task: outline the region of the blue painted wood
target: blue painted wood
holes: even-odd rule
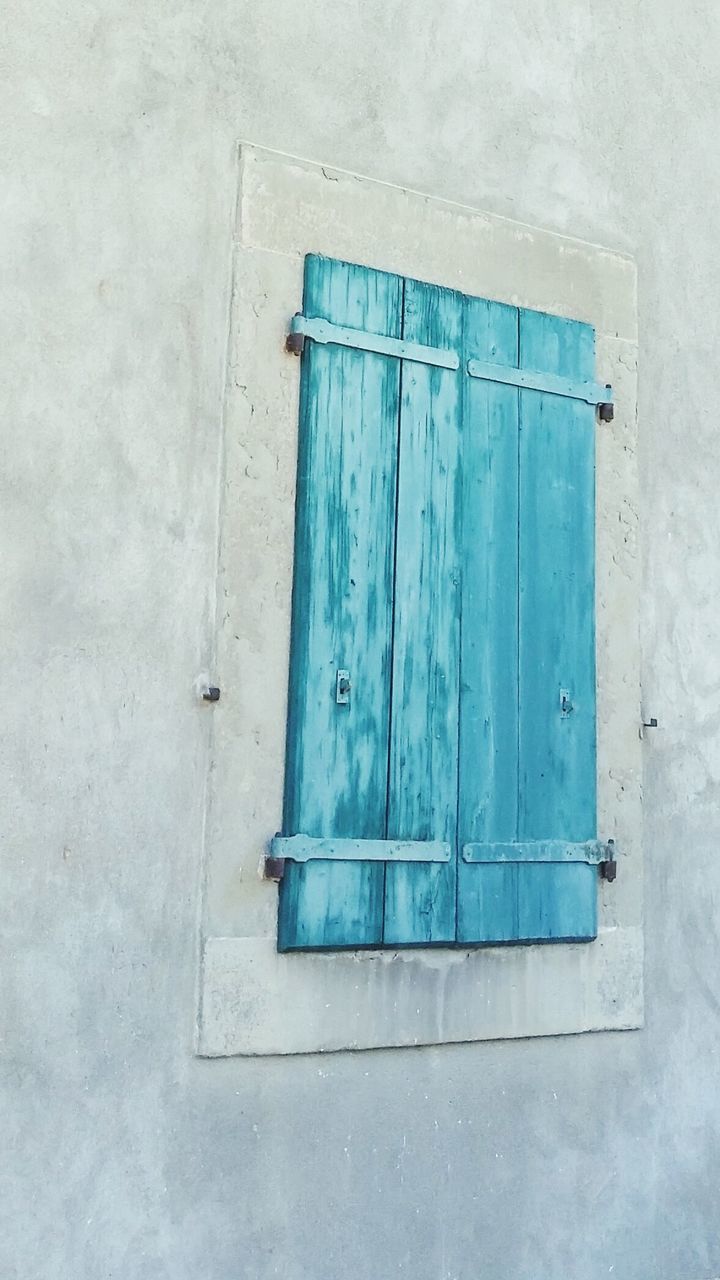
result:
[[[594,622],[594,472],[595,430],[592,407],[531,391],[520,391],[519,686],[519,791],[518,840],[586,841],[596,838],[595,653]],[[590,939],[597,931],[597,869],[592,866],[577,864],[564,866],[524,866],[518,869],[518,936],[522,939]],[[520,313],[520,367],[580,378],[592,378],[594,371],[594,331],[586,325],[523,309]],[[568,693],[574,709],[563,714],[561,690]]]
[[[438,841],[410,841],[359,839],[327,837],[309,837],[303,834],[287,837],[276,836],[270,843],[271,857],[303,862],[314,860],[396,862],[449,862],[453,852],[451,844]]]
[[[518,391],[512,387],[466,377],[464,389],[463,446],[463,568],[460,736],[459,836],[461,846],[471,842],[515,840],[517,830],[518,754]],[[462,942],[512,941],[517,937],[517,867],[510,865],[469,865],[461,860],[458,869],[457,941]],[[518,309],[469,297],[465,301],[465,357],[517,366],[518,350]]]
[[[308,342],[302,362],[292,634],[284,820],[283,834],[385,839],[386,819],[397,436],[400,366],[396,358]],[[374,945],[382,940],[384,865],[376,862],[317,862],[289,865],[280,889],[278,949]],[[403,284],[398,277],[312,256],[306,260],[304,314],[393,337],[401,337]],[[353,693],[347,706],[336,702],[336,670],[350,670]]]
[[[456,841],[457,807],[460,621],[461,514],[460,420],[463,373],[404,363],[401,398],[392,699],[388,799],[388,838]],[[391,865],[387,866],[384,939],[388,945],[451,942],[455,940],[456,856],[451,865]],[[462,340],[462,297],[454,292],[406,280],[403,339],[442,348],[459,348]]]
[[[329,840],[328,852],[369,840],[365,861],[330,858],[289,864],[280,899],[279,948],[586,939],[596,933],[597,870],[584,863],[545,860],[570,846],[595,847],[594,564],[594,413],[588,404],[408,361],[400,368],[397,356],[309,343],[303,359],[290,698],[284,832]],[[338,263],[309,258],[306,271],[305,316],[424,347],[462,350],[463,360],[517,367],[534,381],[587,384],[594,374],[594,334],[588,327]],[[451,864],[380,863],[385,841],[452,844]],[[337,671],[349,670],[353,694],[337,702]],[[457,840],[467,854],[457,867]]]

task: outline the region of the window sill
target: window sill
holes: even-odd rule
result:
[[[457,950],[373,951],[277,954],[273,938],[210,937],[205,944],[197,1051],[201,1056],[276,1055],[422,1045],[639,1028],[643,1021],[643,946],[640,928],[608,928],[592,943]]]

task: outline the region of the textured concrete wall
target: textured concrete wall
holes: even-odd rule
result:
[[[44,1280],[270,1280],[411,1277],[415,1280],[706,1280],[720,1272],[717,941],[720,892],[720,655],[717,376],[720,10],[708,0],[679,9],[666,2],[508,0],[431,6],[326,1],[62,6],[51,0],[7,10],[2,53],[2,152],[3,602],[3,1148],[0,1275]],[[642,603],[645,705],[662,725],[646,742],[646,1029],[641,1032],[287,1059],[201,1061],[192,1057],[196,926],[209,713],[193,698],[192,680],[210,663],[220,429],[229,299],[230,245],[239,136],[634,253],[639,264],[641,475],[644,497],[645,590]]]

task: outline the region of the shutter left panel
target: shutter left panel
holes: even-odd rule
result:
[[[302,359],[296,510],[295,561],[283,833],[373,839],[386,837],[386,818],[397,446],[400,372],[398,360],[353,349],[307,342]],[[315,861],[303,864],[288,863],[280,891],[278,949],[371,946],[382,940],[385,868],[383,863]],[[403,282],[399,277],[315,256],[305,259],[304,315],[391,337],[401,337]],[[352,687],[348,705],[336,702],[337,671],[348,670]]]

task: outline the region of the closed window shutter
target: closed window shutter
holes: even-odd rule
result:
[[[398,360],[353,349],[308,342],[302,363],[292,636],[284,820],[285,832],[327,836],[382,839],[386,833],[387,780],[397,447],[400,371]],[[384,875],[383,863],[316,861],[304,864],[288,863],[280,897],[279,948],[380,944],[382,940]],[[312,256],[305,261],[304,314],[395,338],[401,335],[403,281],[398,277]],[[336,692],[337,670],[350,671],[350,704],[337,705]]]
[[[597,868],[583,861],[547,861],[548,843],[574,845],[596,839],[594,611],[594,409],[580,400],[467,375],[468,359],[587,382],[594,378],[594,333],[590,327],[327,259],[306,259],[304,316],[458,354],[459,370],[323,341],[307,341],[302,366],[284,833],[356,841],[352,860],[288,861],[280,892],[279,949],[578,940],[596,935]],[[363,841],[447,842],[451,862],[363,860]],[[350,699],[341,704],[336,697],[338,672],[349,672]]]

